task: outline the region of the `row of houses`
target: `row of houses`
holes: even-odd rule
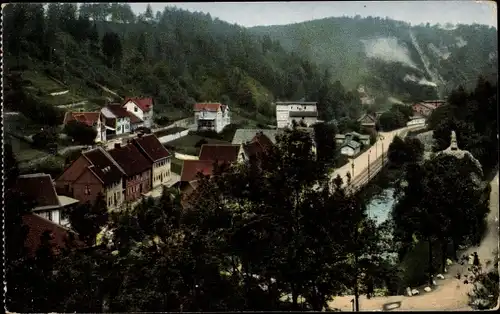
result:
[[[192,197],[192,193],[197,190],[200,173],[206,176],[212,176],[215,165],[225,163],[229,165],[233,165],[245,162],[251,158],[260,156],[271,148],[276,142],[276,138],[277,132],[270,133],[277,130],[265,130],[270,132],[266,135],[263,130],[245,129],[244,135],[240,134],[235,134],[232,144],[204,144],[201,148],[197,160],[184,160],[180,180],[177,186],[180,190],[182,194],[182,201],[184,206],[187,206],[188,200]]]
[[[78,121],[96,129],[97,134],[95,142],[106,142],[108,137],[114,135],[118,135],[130,133],[141,127],[151,128],[153,125],[153,112],[154,102],[152,98],[142,98],[136,97],[132,98],[128,97],[123,103],[112,103],[107,105],[97,112],[66,112],[63,123],[65,125],[71,121]]]
[[[59,194],[73,197],[81,202],[94,202],[100,192],[104,196],[109,210],[119,209],[126,202],[134,202],[153,189],[167,183],[171,177],[171,156],[167,149],[160,143],[156,136],[152,134],[146,135],[139,134],[136,138],[131,139],[124,145],[118,143],[110,150],[98,147],[82,152],[80,156],[64,170],[62,174],[55,180],[56,189]]]
[[[67,167],[59,177],[54,180],[47,174],[32,174],[20,176],[17,181],[16,186],[19,191],[37,204],[33,212],[57,224],[68,227],[69,225],[64,213],[68,208],[78,203],[94,203],[99,193],[103,195],[108,210],[117,210],[126,202],[133,202],[139,199],[146,193],[169,182],[171,178],[171,155],[154,135],[145,135],[139,134],[137,138],[131,140],[125,145],[117,144],[110,151],[100,147],[81,152],[80,156]]]

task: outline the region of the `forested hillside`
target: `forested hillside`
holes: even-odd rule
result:
[[[60,112],[69,108],[97,109],[109,101],[120,97],[146,95],[155,97],[157,114],[188,115],[194,101],[220,101],[233,107],[234,111],[250,119],[271,122],[274,117],[273,101],[306,99],[319,102],[321,116],[326,119],[347,115],[356,117],[361,111],[358,94],[346,92],[341,83],[332,79],[331,72],[296,54],[287,52],[278,41],[253,35],[244,28],[211,18],[210,15],[167,8],[155,14],[150,9],[136,17],[128,4],[84,4],[78,8],[76,4],[51,3],[45,7],[41,4],[19,4],[7,6],[4,10],[6,93],[6,107],[29,115],[34,108],[50,111],[57,105],[55,116],[60,116]],[[34,115],[32,119],[43,120],[44,115]],[[50,96],[55,92],[66,93],[58,96]]]
[[[495,80],[498,66],[497,57],[497,29],[482,25],[428,25],[412,26],[408,23],[375,17],[362,18],[358,16],[353,18],[343,17],[329,18],[288,25],[255,27],[250,29],[252,33],[257,34],[268,40],[279,40],[285,49],[297,53],[325,66],[331,66],[334,77],[350,88],[354,88],[363,83],[373,96],[398,97],[404,100],[419,100],[423,98],[443,97],[460,84],[472,88],[479,74]]]

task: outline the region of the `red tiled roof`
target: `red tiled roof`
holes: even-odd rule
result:
[[[245,151],[246,152],[248,156],[255,156],[255,155],[264,153],[267,150],[273,146],[273,144],[271,140],[265,135],[261,133],[257,133],[251,141],[243,146]]]
[[[252,141],[256,141],[265,149],[267,149],[273,146],[273,142],[269,139],[269,137],[262,133],[258,133],[252,140]]]
[[[240,148],[240,145],[230,144],[203,144],[200,151],[199,156],[199,160],[207,160],[216,161],[233,162],[237,161]]]
[[[133,139],[133,143],[152,161],[155,162],[159,160],[171,156],[167,150],[160,142],[156,136],[152,134],[149,135],[145,135]]]
[[[210,160],[184,160],[184,161],[181,173],[181,177],[180,182],[189,182],[197,180],[197,176],[199,172],[205,175],[211,175],[213,171],[214,161]]]
[[[128,115],[129,115],[131,124],[143,123],[142,122],[144,121],[132,113],[127,111]]]
[[[258,154],[260,154],[264,152],[264,150],[262,146],[259,142],[255,141],[253,141],[251,142],[243,145],[243,147],[245,151],[248,156],[254,156]]]
[[[22,218],[23,224],[27,226],[29,229],[25,242],[25,246],[28,250],[28,255],[33,256],[41,244],[41,238],[45,231],[49,231],[53,237],[51,242],[54,246],[54,254],[60,253],[60,249],[66,247],[66,241],[70,239],[70,232],[75,236],[75,241],[76,247],[81,248],[85,245],[77,239],[77,235],[70,230],[35,214],[30,213],[23,216]]]
[[[125,118],[130,117],[129,112],[123,107],[119,104],[108,104],[107,107],[117,118]]]
[[[17,190],[23,195],[31,200],[35,201],[37,207],[46,206],[60,206],[59,200],[51,177],[49,174],[37,173],[39,174],[34,174],[22,175],[17,178],[16,185]]]
[[[120,181],[123,175],[121,171],[115,164],[109,155],[101,148],[97,148],[92,150],[84,152],[83,154],[89,161],[92,165],[88,168],[93,172],[94,172],[105,185]]]
[[[86,124],[90,126],[93,126],[100,118],[100,112],[66,112],[63,123],[64,124],[68,123],[70,121],[75,120]]]
[[[153,99],[149,97],[149,98],[129,97],[127,99],[126,97],[124,104],[125,104],[130,101],[134,102],[143,112],[147,112],[151,110],[153,106]]]
[[[127,176],[131,176],[139,174],[144,172],[152,167],[152,162],[148,159],[140,152],[136,146],[132,144],[127,145],[118,147],[116,147],[108,152],[112,157],[120,166],[124,171]]]
[[[204,110],[209,111],[217,111],[223,107],[224,106],[220,103],[198,103],[194,104],[194,111],[200,111]]]

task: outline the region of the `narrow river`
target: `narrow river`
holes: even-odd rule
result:
[[[391,213],[392,208],[395,201],[394,196],[394,188],[391,187],[384,190],[381,194],[376,196],[371,199],[367,206],[367,210],[368,216],[375,220],[378,225],[379,225],[388,219]]]

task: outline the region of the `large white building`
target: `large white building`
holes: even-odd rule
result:
[[[293,126],[292,125],[294,119],[299,125],[303,121],[308,127],[318,122],[317,102],[302,102],[298,101],[296,102],[276,102],[276,112],[277,128],[280,129]]]
[[[218,133],[222,131],[225,127],[231,123],[229,106],[219,103],[198,103],[194,105],[194,123],[197,130],[212,130]]]

